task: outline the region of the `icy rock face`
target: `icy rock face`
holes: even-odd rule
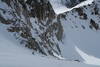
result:
[[[42,0],[0,0],[0,22],[7,25],[7,31],[10,32],[15,36],[17,40],[19,40],[21,44],[23,44],[27,47],[34,50],[36,52],[42,53],[42,54],[46,55],[50,55],[54,56],[53,53],[56,53],[57,55],[61,55],[61,52],[58,44],[59,44],[58,42],[62,40],[63,30],[63,28],[59,20],[59,16],[57,17],[56,17],[54,12],[49,2],[45,0],[46,1]]]

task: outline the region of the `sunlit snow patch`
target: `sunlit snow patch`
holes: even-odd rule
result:
[[[100,65],[100,59],[93,56],[87,54],[81,50],[76,46],[75,47],[76,51],[78,52],[81,57],[86,61],[83,61],[87,64],[98,65]]]
[[[60,14],[65,12],[73,10],[74,8],[78,8],[89,4],[93,4],[91,3],[95,0],[88,0],[84,1],[77,5],[71,8],[67,8],[66,6],[61,3],[61,0],[49,0],[52,6],[54,11],[56,14]]]

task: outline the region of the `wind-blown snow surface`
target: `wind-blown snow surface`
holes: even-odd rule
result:
[[[61,0],[57,1],[59,0],[50,0],[50,2],[54,10],[54,11],[57,15],[60,14],[64,13],[65,12],[73,10],[73,9],[81,7],[92,3],[94,0],[87,0],[71,8],[67,8],[67,6],[65,6],[65,5],[61,3]]]
[[[97,67],[99,66],[86,65],[88,64],[80,63],[72,61],[59,60],[51,58],[38,56],[37,55],[33,55],[31,54],[31,50],[27,50],[29,49],[23,47],[17,43],[17,42],[10,33],[6,31],[6,26],[1,24],[0,25],[0,67],[67,67],[65,66],[72,67]]]

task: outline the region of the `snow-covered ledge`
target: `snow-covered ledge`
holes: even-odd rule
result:
[[[93,4],[91,3],[95,0],[88,0],[84,1],[77,5],[71,8],[67,8],[66,6],[61,3],[61,0],[49,0],[52,6],[54,11],[57,15],[60,14],[64,13],[65,12],[73,10],[74,8],[78,8],[89,4]]]

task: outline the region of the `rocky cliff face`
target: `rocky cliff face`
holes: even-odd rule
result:
[[[26,0],[28,1],[22,0],[0,0],[0,22],[6,25],[7,25],[7,31],[10,32],[16,37],[16,39],[20,41],[20,43],[31,49],[35,50],[35,52],[37,52],[41,53],[45,55],[50,55],[54,56],[53,52],[54,53],[58,54],[56,55],[61,55],[61,52],[57,41],[61,41],[62,39],[63,32],[63,28],[60,21],[59,20],[59,16],[57,17],[54,12],[49,2],[47,1],[39,0],[41,1],[35,0]]]

